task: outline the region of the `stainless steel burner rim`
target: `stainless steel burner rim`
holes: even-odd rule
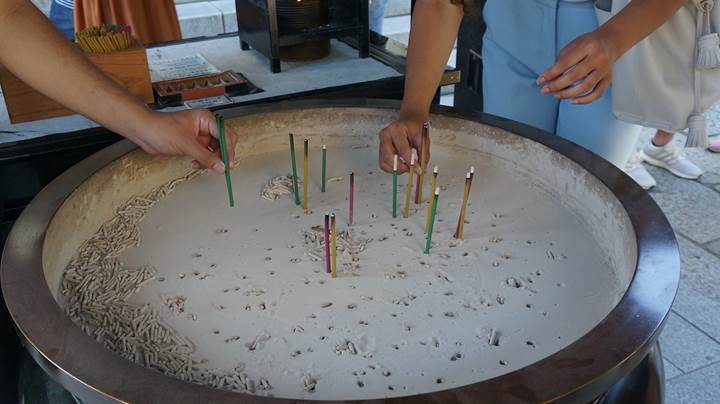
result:
[[[638,261],[634,277],[625,295],[609,315],[585,335],[555,354],[524,368],[493,379],[444,391],[397,399],[415,402],[474,402],[480,397],[489,402],[561,401],[588,402],[600,395],[638,364],[656,340],[668,314],[678,286],[680,261],[677,243],[670,225],[651,197],[620,170],[591,153],[558,137],[513,121],[483,114],[459,112],[445,107],[435,107],[433,113],[465,119],[497,127],[542,144],[578,163],[607,186],[627,211],[637,237]],[[67,318],[52,297],[45,281],[41,259],[45,231],[56,210],[74,189],[106,164],[136,148],[133,144],[123,141],[97,153],[71,168],[46,187],[30,204],[21,215],[8,238],[0,265],[0,281],[8,310],[27,349],[48,373],[81,399],[90,402],[156,401],[171,402],[235,402],[241,398],[246,402],[297,402],[240,394],[184,382],[132,363],[98,344]],[[304,108],[347,107],[398,109],[397,101],[362,100],[296,101],[228,109],[222,113],[227,117]]]

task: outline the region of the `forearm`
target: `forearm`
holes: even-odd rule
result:
[[[599,33],[608,38],[612,48],[611,51],[615,60],[619,58],[637,43],[654,31],[670,18],[677,10],[685,4],[687,0],[633,0],[622,10],[605,24],[598,29]]]
[[[70,109],[84,115],[106,127],[133,140],[133,136],[149,119],[151,112],[141,103],[101,72],[85,58],[75,46],[68,42],[28,0],[1,0],[0,5],[0,53],[0,63],[29,85]]]
[[[417,0],[413,15],[408,50],[405,89],[401,112],[402,117],[426,120],[431,102],[439,84],[459,28],[463,15],[462,5],[452,4],[450,0]]]

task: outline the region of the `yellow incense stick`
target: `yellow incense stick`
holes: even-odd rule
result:
[[[411,160],[408,173],[408,180],[406,192],[406,197],[403,214],[404,219],[409,217],[409,210],[412,193],[413,183],[413,177],[416,155],[414,148],[412,151]]]
[[[432,200],[431,200],[428,205],[427,215],[425,227],[425,233],[427,233],[429,227],[432,208]],[[438,172],[438,168],[436,165],[433,170],[433,176],[431,180],[431,190],[437,189],[436,188]]]
[[[308,214],[308,189],[309,177],[308,173],[309,169],[308,163],[309,145],[309,139],[305,137],[304,142],[304,150],[303,173],[303,207]]]
[[[471,173],[468,172],[466,175],[465,185],[460,215],[455,236],[456,239],[462,239],[463,235],[465,217],[468,200],[469,196],[470,184]]]
[[[331,274],[332,278],[336,278],[337,274],[337,261],[336,263],[337,256],[336,241],[337,237],[336,224],[336,218],[334,213],[330,214],[331,240]]]

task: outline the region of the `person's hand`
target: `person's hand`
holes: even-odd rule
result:
[[[143,129],[129,137],[145,151],[154,155],[186,155],[193,158],[192,163],[193,168],[209,168],[218,173],[224,173],[225,167],[221,159],[217,127],[215,117],[210,111],[202,109],[167,113],[151,112],[146,124],[142,126]],[[236,136],[227,126],[225,130],[230,168],[233,168],[234,152]]]
[[[408,171],[411,160],[412,150],[415,149],[419,157],[422,144],[422,130],[423,120],[417,119],[400,118],[381,130],[379,134],[380,141],[379,154],[379,164],[381,169],[387,172],[393,172],[393,165],[394,155],[398,154],[398,172],[401,173]],[[416,173],[420,173],[420,163],[416,162],[415,169]],[[427,153],[427,158],[429,162],[430,150],[429,140],[428,138]]]
[[[616,59],[611,43],[601,31],[596,31],[579,36],[560,51],[556,63],[540,75],[536,84],[543,85],[541,92],[548,94],[552,93],[558,99],[569,99],[572,104],[585,104],[590,103],[600,98],[609,87],[612,79],[612,67]]]

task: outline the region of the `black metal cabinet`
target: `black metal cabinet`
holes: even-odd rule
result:
[[[279,16],[278,3],[283,0],[236,0],[236,11],[241,48],[246,51],[251,47],[265,56],[270,60],[270,68],[273,73],[280,73],[280,53],[281,47],[300,44],[310,41],[322,39],[354,36],[358,37],[358,49],[359,57],[364,58],[369,56],[368,0],[320,0],[327,13],[327,20],[320,24],[311,24],[304,28],[295,28],[283,29]]]

